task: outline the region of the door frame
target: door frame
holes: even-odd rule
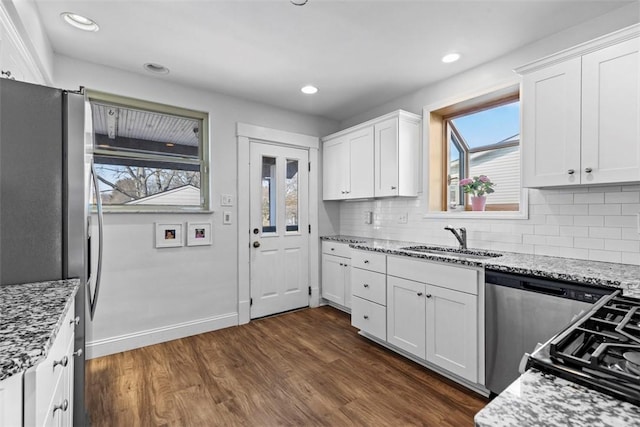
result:
[[[252,141],[296,148],[308,149],[311,168],[309,173],[308,206],[309,223],[311,230],[309,237],[309,286],[311,286],[311,293],[308,304],[312,307],[318,306],[320,301],[319,278],[319,243],[318,228],[319,180],[318,161],[320,141],[317,137],[284,131],[238,122],[236,131],[237,141],[237,183],[238,263],[237,267],[238,285],[238,324],[247,324],[250,320],[250,196],[250,147]]]

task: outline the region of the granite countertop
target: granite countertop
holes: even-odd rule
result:
[[[555,376],[530,369],[475,415],[475,426],[480,427],[488,427],[567,426],[640,426],[640,407]]]
[[[73,304],[74,297],[80,284],[79,279],[71,279],[14,285],[0,286],[0,381],[30,368],[46,357],[51,346],[60,328],[64,317]]]
[[[454,263],[478,267],[483,267],[487,269],[579,283],[623,289],[627,295],[640,295],[640,266],[623,264],[565,258],[508,252],[490,251],[501,256],[483,259],[469,258],[455,252],[457,248],[437,245],[433,245],[452,253],[448,254],[432,254],[409,252],[400,248],[410,246],[431,246],[423,243],[344,236],[327,236],[321,238],[324,240],[348,243],[352,248],[380,252],[395,255],[400,255],[429,260]],[[480,254],[487,251],[470,249]]]

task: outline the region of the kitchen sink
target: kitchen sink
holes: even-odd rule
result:
[[[488,259],[502,256],[502,254],[478,249],[470,249],[448,248],[433,246],[409,246],[399,248],[403,251],[422,254],[429,254],[451,256],[456,256],[473,259]]]

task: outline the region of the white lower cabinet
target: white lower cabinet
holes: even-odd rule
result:
[[[73,408],[74,330],[75,326],[74,315],[74,310],[70,309],[63,321],[46,358],[41,362],[24,372],[24,426],[51,426],[62,427],[73,426]]]
[[[388,327],[387,342],[420,358],[425,360],[426,354],[426,309],[425,284],[396,277],[388,276],[387,285],[387,321]]]
[[[322,245],[322,286],[321,293],[323,298],[346,308],[351,308],[351,261],[349,257],[350,251],[348,244],[323,241]]]
[[[484,303],[480,268],[454,265],[448,263],[419,260],[403,256],[387,256],[384,262],[364,252],[354,251],[352,257],[352,279],[353,293],[352,324],[363,332],[388,343],[395,349],[425,362],[425,367],[441,368],[441,372],[455,374],[450,378],[466,380],[460,382],[473,388],[481,389],[484,382],[481,366],[483,362],[484,324],[479,307]],[[355,266],[367,265],[376,271],[366,270]],[[380,319],[386,317],[386,322]]]
[[[478,337],[478,296],[434,286],[426,285],[426,360],[474,383],[478,382],[478,364],[479,360]]]
[[[0,426],[22,426],[22,373],[11,376],[4,380],[0,381]]]

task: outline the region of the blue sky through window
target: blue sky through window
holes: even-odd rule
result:
[[[493,108],[453,119],[452,120],[454,125],[471,149],[497,143],[520,132],[520,105],[519,101],[515,101],[508,104],[501,105]]]

